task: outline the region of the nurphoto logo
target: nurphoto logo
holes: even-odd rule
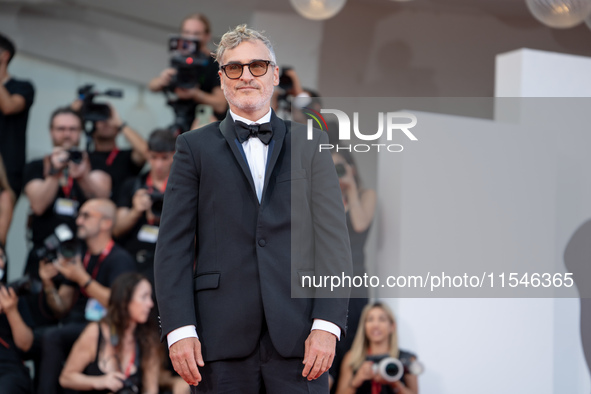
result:
[[[340,150],[346,150],[350,152],[367,152],[371,150],[394,152],[402,152],[404,148],[401,144],[370,143],[364,144],[345,144],[351,140],[351,122],[349,117],[345,112],[335,109],[320,109],[320,113],[309,108],[303,107],[302,112],[310,118],[307,121],[307,139],[312,141],[314,122],[317,128],[328,132],[327,122],[321,114],[331,114],[337,117],[338,125],[338,141],[345,143],[344,145],[338,144],[320,144],[319,150],[334,150],[337,152]],[[374,134],[361,133],[359,125],[359,112],[353,112],[353,133],[359,140],[366,141],[378,141],[386,129],[386,140],[391,142],[395,133],[402,132],[410,141],[418,141],[414,134],[409,130],[417,125],[417,118],[414,114],[407,112],[378,112],[378,129]],[[406,122],[401,122],[401,120],[406,120]]]

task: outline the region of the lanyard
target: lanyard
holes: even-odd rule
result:
[[[0,339],[0,344],[1,344],[8,349],[10,348],[10,345],[5,341],[1,338]]]
[[[105,248],[101,253],[91,275],[95,281],[100,267],[105,258],[109,255],[114,245],[114,240],[111,239]],[[90,251],[87,251],[85,255],[83,263],[87,271],[90,260],[91,254],[90,256]],[[81,288],[81,292],[88,297],[87,293],[86,293],[85,289]]]
[[[146,182],[145,183],[148,188],[148,191],[151,192],[155,189],[153,181],[150,173],[149,173],[146,178]],[[167,183],[168,181],[168,177],[164,180],[163,187],[160,191],[163,192],[166,190]]]
[[[136,355],[136,351],[135,350],[127,366],[124,373],[127,379],[130,376],[131,368],[134,366],[135,362]]]
[[[110,153],[107,158],[106,160],[106,164],[107,166],[111,166],[113,163],[119,152],[120,152],[118,148],[114,148]]]
[[[68,175],[66,177],[66,185],[64,185],[61,187],[65,197],[69,199],[70,197],[73,186],[73,178]]]

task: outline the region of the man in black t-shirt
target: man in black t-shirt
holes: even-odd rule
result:
[[[84,252],[68,259],[60,255],[54,263],[42,261],[39,270],[48,304],[57,317],[61,317],[64,325],[44,331],[42,345],[42,355],[39,379],[39,392],[52,393],[56,389],[61,368],[73,344],[88,322],[100,320],[106,312],[111,292],[110,287],[119,274],[135,270],[133,258],[122,248],[115,244],[111,236],[116,214],[116,205],[108,199],[90,199],[80,209],[76,223],[78,227],[77,235],[85,244]],[[55,277],[60,273],[66,280],[56,288]]]
[[[123,186],[117,202],[118,207],[117,214],[117,219],[113,232],[122,246],[135,257],[137,270],[149,279],[152,284],[154,283],[154,255],[158,233],[163,198],[175,151],[175,138],[168,130],[154,130],[148,140],[148,160],[150,167],[150,172],[137,177],[128,179]]]
[[[225,117],[227,109],[227,103],[220,86],[220,82],[218,74],[219,69],[219,65],[213,58],[210,51],[207,46],[211,38],[211,27],[208,18],[201,14],[196,13],[188,16],[182,21],[180,34],[183,38],[198,40],[201,45],[201,51],[209,58],[209,62],[201,76],[201,80],[198,85],[192,88],[175,88],[174,91],[179,100],[191,100],[198,104],[203,104],[211,106],[215,117],[220,120]],[[149,86],[150,90],[156,92],[165,90],[170,84],[173,76],[177,71],[172,68],[167,68],[161,72],[161,74],[150,81]]]
[[[3,158],[10,185],[18,198],[23,186],[23,170],[26,158],[26,132],[29,110],[33,103],[35,91],[33,85],[28,81],[17,80],[8,73],[7,68],[15,53],[15,48],[12,42],[6,37],[0,34],[0,154]]]
[[[30,202],[31,210],[29,225],[33,247],[29,255],[25,273],[37,278],[39,258],[35,254],[42,246],[46,238],[53,233],[56,227],[61,224],[66,224],[75,230],[75,219],[78,212],[78,207],[89,198],[100,197],[106,197],[110,196],[111,181],[108,175],[102,171],[92,169],[86,152],[77,151],[82,131],[82,122],[78,114],[70,108],[59,108],[52,114],[50,122],[50,133],[53,145],[53,152],[42,159],[32,161],[26,165],[24,173],[25,193]]]
[[[94,124],[94,130],[92,134],[93,150],[89,152],[89,156],[92,168],[96,170],[101,170],[110,175],[112,182],[112,189],[111,198],[114,202],[117,197],[121,186],[127,178],[137,176],[140,172],[146,162],[147,148],[147,143],[141,135],[122,120],[115,108],[110,107],[111,115],[109,119],[102,121],[96,121]],[[116,144],[116,139],[119,132],[123,135],[131,145],[131,149],[119,149]],[[81,106],[81,101],[77,100],[72,106],[75,109]]]

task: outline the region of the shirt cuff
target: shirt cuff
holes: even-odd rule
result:
[[[341,334],[341,329],[335,324],[331,322],[325,320],[319,319],[314,319],[313,324],[311,330],[317,330],[317,329],[329,332],[333,334],[337,337],[338,340],[340,340]]]
[[[176,329],[168,333],[167,337],[168,347],[182,339],[194,337],[194,338],[198,338],[195,326],[191,325],[187,325],[189,326],[184,326]]]

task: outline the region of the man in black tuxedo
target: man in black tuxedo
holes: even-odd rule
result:
[[[329,152],[319,152],[318,145],[329,141],[326,134],[316,130],[308,141],[306,131],[280,119],[271,111],[270,102],[279,74],[274,52],[268,39],[258,32],[241,25],[223,35],[216,54],[220,67],[221,86],[231,109],[224,120],[181,135],[177,139],[176,152],[165,195],[155,259],[155,286],[160,310],[162,335],[167,337],[171,359],[176,370],[197,392],[216,393],[323,393],[328,392],[328,371],[334,356],[336,341],[345,333],[348,291],[332,292],[323,288],[313,288],[312,297],[292,297],[298,290],[302,275],[352,275],[350,249],[338,180]]]

